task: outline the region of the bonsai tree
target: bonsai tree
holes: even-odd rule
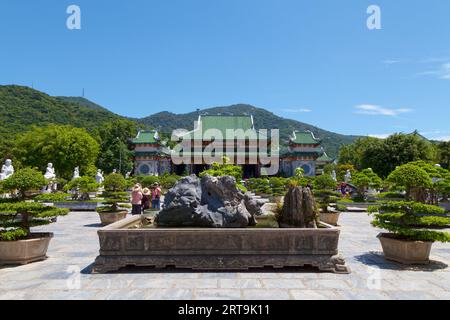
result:
[[[369,168],[355,174],[352,179],[352,183],[356,186],[359,199],[366,200],[366,192],[370,189],[378,189],[382,187],[383,182],[381,178],[375,173]]]
[[[334,202],[338,200],[340,194],[335,191],[337,184],[329,174],[323,174],[325,175],[318,176],[314,179],[313,184],[314,189],[313,193],[323,213],[327,213],[329,212],[328,208],[330,203]]]
[[[337,184],[329,174],[325,174],[316,177],[313,182],[314,189],[327,190],[336,190]]]
[[[65,215],[70,211],[66,209],[59,209],[54,207],[32,202],[25,202],[27,196],[27,192],[41,188],[47,183],[44,177],[39,171],[28,168],[16,171],[9,179],[2,181],[2,188],[12,192],[17,192],[17,197],[14,202],[0,203],[0,241],[14,241],[29,238],[31,235],[31,227],[49,224],[53,222],[52,218],[62,215]]]
[[[446,232],[432,229],[445,228],[450,227],[450,217],[447,216],[444,209],[437,206],[428,205],[416,202],[389,202],[381,205],[369,207],[369,212],[374,215],[373,226],[387,230],[391,232],[389,236],[399,240],[439,242],[450,242],[450,234]]]
[[[75,191],[74,196],[73,194],[72,200],[85,201],[90,200],[89,192],[95,192],[99,188],[99,184],[96,183],[95,179],[88,176],[84,176],[72,180],[65,185],[64,190],[67,191],[71,190]]]
[[[124,191],[127,186],[127,182],[125,178],[121,174],[117,173],[112,173],[106,177],[104,181],[104,186],[105,190],[103,193],[103,197],[106,199],[103,202],[106,206],[102,206],[97,209],[98,212],[120,212],[120,207],[127,207],[124,205],[119,205],[120,202],[129,202],[128,193]]]
[[[207,174],[211,176],[219,177],[222,176],[233,176],[236,180],[237,184],[238,182],[239,184],[243,177],[243,170],[241,166],[237,166],[229,164],[229,159],[225,157],[223,159],[223,163],[221,164],[217,163],[213,163],[210,169],[206,170],[201,173],[200,172],[200,177],[202,177]]]
[[[406,191],[406,199],[415,201],[425,203],[427,199],[426,194],[426,189],[432,186],[432,180],[426,171],[420,167],[411,163],[410,163],[397,167],[388,177],[386,181],[396,188],[402,189]]]

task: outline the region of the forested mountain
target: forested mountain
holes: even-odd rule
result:
[[[51,123],[64,124],[85,128],[90,131],[114,119],[128,119],[137,123],[144,128],[156,128],[169,135],[172,130],[182,128],[191,130],[199,114],[218,115],[240,115],[244,114],[253,115],[256,129],[269,129],[276,128],[280,129],[281,140],[285,142],[293,130],[310,130],[323,141],[323,145],[330,157],[336,157],[340,146],[351,143],[355,140],[357,136],[349,136],[333,133],[305,123],[280,117],[266,110],[249,105],[237,105],[205,109],[184,114],[176,114],[165,111],[140,119],[133,119],[120,116],[99,105],[81,97],[53,97],[39,91],[26,87],[10,85],[11,86],[0,86],[0,139],[6,139],[18,133],[28,130],[32,125],[43,126]]]

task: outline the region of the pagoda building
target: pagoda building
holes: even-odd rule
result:
[[[280,169],[283,175],[289,177],[295,175],[295,170],[298,168],[303,168],[305,176],[313,176],[317,175],[318,159],[325,154],[321,144],[321,140],[315,137],[311,131],[293,131],[292,135],[289,138],[289,143],[287,148],[280,156]]]
[[[134,168],[134,175],[153,175],[157,176],[162,175],[166,172],[171,174],[171,162],[170,151],[161,142],[158,132],[155,130],[143,130],[138,132],[137,136],[132,141],[135,147],[134,152],[135,167]]]

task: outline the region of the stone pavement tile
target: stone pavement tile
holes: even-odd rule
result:
[[[352,288],[352,287],[347,280],[343,280],[333,279],[332,280],[326,279],[307,279],[305,280],[304,281],[305,287],[303,288],[314,290],[338,289],[343,290],[347,290]]]
[[[432,292],[431,290],[430,293],[426,292],[422,291],[416,291],[410,290],[412,291],[385,291],[385,292],[389,297],[392,300],[434,300],[438,298],[435,295],[431,293]]]
[[[233,289],[251,289],[262,288],[262,284],[260,280],[258,279],[221,279],[220,278],[219,283],[220,288]]]
[[[241,290],[235,289],[197,289],[194,291],[195,299],[204,300],[235,300],[242,299],[241,292]]]
[[[325,273],[309,272],[288,272],[286,273],[281,273],[279,274],[281,278],[288,279],[317,279],[325,275]]]
[[[429,282],[436,286],[444,290],[448,290],[450,293],[450,281],[441,280],[437,279],[433,279]]]
[[[176,281],[169,279],[142,279],[138,280],[133,280],[131,283],[130,287],[134,289],[152,289],[156,288],[165,289],[172,288],[174,285]]]
[[[42,280],[38,279],[28,280],[19,280],[21,281],[14,280],[10,279],[12,280],[1,280],[0,283],[0,292],[7,290],[26,290],[35,288],[42,284]]]
[[[385,291],[423,291],[425,292],[433,290],[442,290],[442,287],[438,286],[427,280],[410,279],[412,280],[382,280],[382,289]]]
[[[216,279],[180,279],[175,281],[175,288],[183,288],[188,289],[193,288],[191,289],[198,288],[208,289],[207,288],[213,289],[217,289],[218,287],[218,280]]]
[[[440,290],[442,291],[432,290],[434,291],[429,291],[428,293],[434,296],[438,299],[443,300],[450,300],[450,290]]]
[[[341,290],[337,291],[337,294],[347,300],[389,300],[390,298],[388,294],[380,290],[369,289],[363,290],[351,289],[353,290]]]
[[[278,279],[282,276],[280,276],[281,272],[240,272],[239,274],[238,272],[238,277],[244,279],[258,278],[259,279]]]
[[[187,289],[150,289],[145,291],[145,300],[190,300],[194,299],[194,295],[193,290]]]
[[[26,296],[27,292],[22,290],[11,290],[5,291],[1,289],[0,290],[0,300],[26,300],[25,294]]]
[[[143,272],[135,272],[133,273],[112,273],[122,279],[144,280],[151,279],[168,279],[166,280],[175,279],[173,280],[180,279],[198,279],[202,273],[192,273],[188,272],[184,273],[164,272],[151,272],[147,273]],[[111,273],[104,275],[106,276],[111,275]],[[94,277],[100,276],[95,274]]]
[[[99,291],[92,290],[94,291],[82,290],[64,290],[66,291],[58,290],[48,290],[44,291],[38,290],[33,292],[32,292],[27,296],[27,300],[90,300],[94,298]]]
[[[285,300],[292,299],[292,298],[289,294],[288,290],[273,289],[267,290],[269,289],[246,289],[242,290],[243,299],[254,300]]]
[[[146,290],[142,289],[138,290],[132,289],[123,289],[119,290],[101,290],[97,292],[97,294],[91,299],[100,300],[145,300],[147,296]]]
[[[133,280],[127,280],[115,278],[107,279],[94,279],[91,278],[87,279],[81,279],[80,284],[81,288],[84,290],[100,290],[121,289],[125,289],[130,287]]]
[[[337,291],[329,290],[289,290],[291,296],[296,300],[341,300],[342,298]]]
[[[209,279],[207,278],[214,279],[235,279],[238,277],[238,273],[234,272],[204,272],[199,274],[199,277],[202,278]]]
[[[302,280],[298,279],[262,279],[263,286],[268,289],[301,289],[306,288],[304,283]],[[310,280],[304,280],[305,282]]]

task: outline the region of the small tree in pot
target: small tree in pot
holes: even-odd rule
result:
[[[324,174],[315,178],[313,183],[314,189],[313,193],[316,199],[321,210],[320,217],[321,221],[331,225],[336,225],[340,214],[339,212],[330,212],[329,207],[332,202],[336,202],[339,198],[339,193],[335,191],[337,184],[331,176],[332,175]]]
[[[431,247],[433,242],[450,242],[450,234],[436,229],[446,228],[450,227],[450,217],[446,214],[444,209],[439,207],[415,202],[391,202],[378,206],[369,207],[369,212],[375,216],[372,225],[389,231],[389,233],[382,233],[378,235],[386,258],[392,260],[406,264],[428,264]]]
[[[86,201],[90,200],[89,192],[95,192],[99,186],[96,182],[94,178],[88,176],[84,176],[72,180],[65,185],[64,190],[67,191],[71,190],[75,192],[73,195],[72,200],[81,201]]]
[[[53,222],[55,217],[68,214],[68,210],[44,205],[39,203],[29,202],[25,202],[29,191],[42,188],[47,182],[40,172],[30,168],[26,168],[17,171],[9,178],[1,183],[3,189],[16,193],[17,197],[14,201],[10,201],[5,203],[0,203],[0,264],[24,264],[45,259],[48,246],[53,234],[49,233],[31,233],[31,227],[49,224]]]
[[[409,200],[425,203],[427,200],[427,188],[432,187],[432,180],[426,171],[422,168],[414,164],[410,163],[398,167],[389,175],[386,181],[391,184],[394,188],[406,190],[406,199]]]
[[[97,212],[99,213],[101,221],[103,225],[107,225],[125,218],[128,212],[125,210],[121,210],[121,208],[130,207],[126,204],[119,204],[121,203],[129,201],[129,197],[128,193],[124,191],[127,186],[127,181],[121,174],[117,173],[112,173],[105,178],[104,185],[105,191],[103,192],[104,202],[105,206],[97,208]]]

